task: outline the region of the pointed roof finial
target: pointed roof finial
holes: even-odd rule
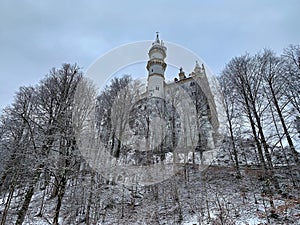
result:
[[[198,61],[196,61],[196,66],[195,64],[194,72],[198,74],[199,73],[201,73],[201,68]]]
[[[185,73],[186,72],[184,72],[182,67],[180,67],[179,72],[179,76],[180,80],[185,79],[186,78]]]
[[[160,43],[159,38],[159,32],[156,32],[156,42],[159,43]]]

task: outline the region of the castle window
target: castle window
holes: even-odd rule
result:
[[[159,88],[160,87],[156,86],[156,90],[159,90]]]
[[[194,86],[195,84],[195,82],[191,82],[190,85],[190,86]]]

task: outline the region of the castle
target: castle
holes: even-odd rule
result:
[[[165,73],[167,66],[165,60],[167,56],[167,48],[157,33],[156,38],[148,52],[149,59],[146,67],[148,71],[147,90],[142,96],[143,98],[132,108],[131,113],[132,117],[129,120],[130,128],[138,135],[145,138],[145,144],[143,147],[139,146],[135,146],[136,149],[156,149],[156,153],[163,152],[163,153],[170,152],[202,152],[214,149],[218,133],[219,124],[215,101],[209,84],[204,65],[197,62],[193,71],[187,77],[181,67],[178,75],[173,82],[166,82]],[[157,117],[161,119],[158,123]]]

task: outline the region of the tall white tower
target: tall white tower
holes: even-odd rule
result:
[[[166,53],[167,48],[164,45],[163,41],[159,39],[158,31],[157,33],[156,40],[153,42],[148,54],[149,55],[149,59],[147,64],[148,76],[148,93],[149,97],[157,97],[164,98],[164,91],[165,79],[164,74],[167,64],[165,63]]]

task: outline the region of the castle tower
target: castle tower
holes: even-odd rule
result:
[[[159,39],[158,31],[157,33],[156,40],[153,42],[148,54],[149,58],[147,65],[148,75],[148,93],[149,97],[157,97],[164,98],[164,93],[165,79],[164,74],[167,64],[165,63],[166,53],[167,48],[164,45],[163,41]]]

